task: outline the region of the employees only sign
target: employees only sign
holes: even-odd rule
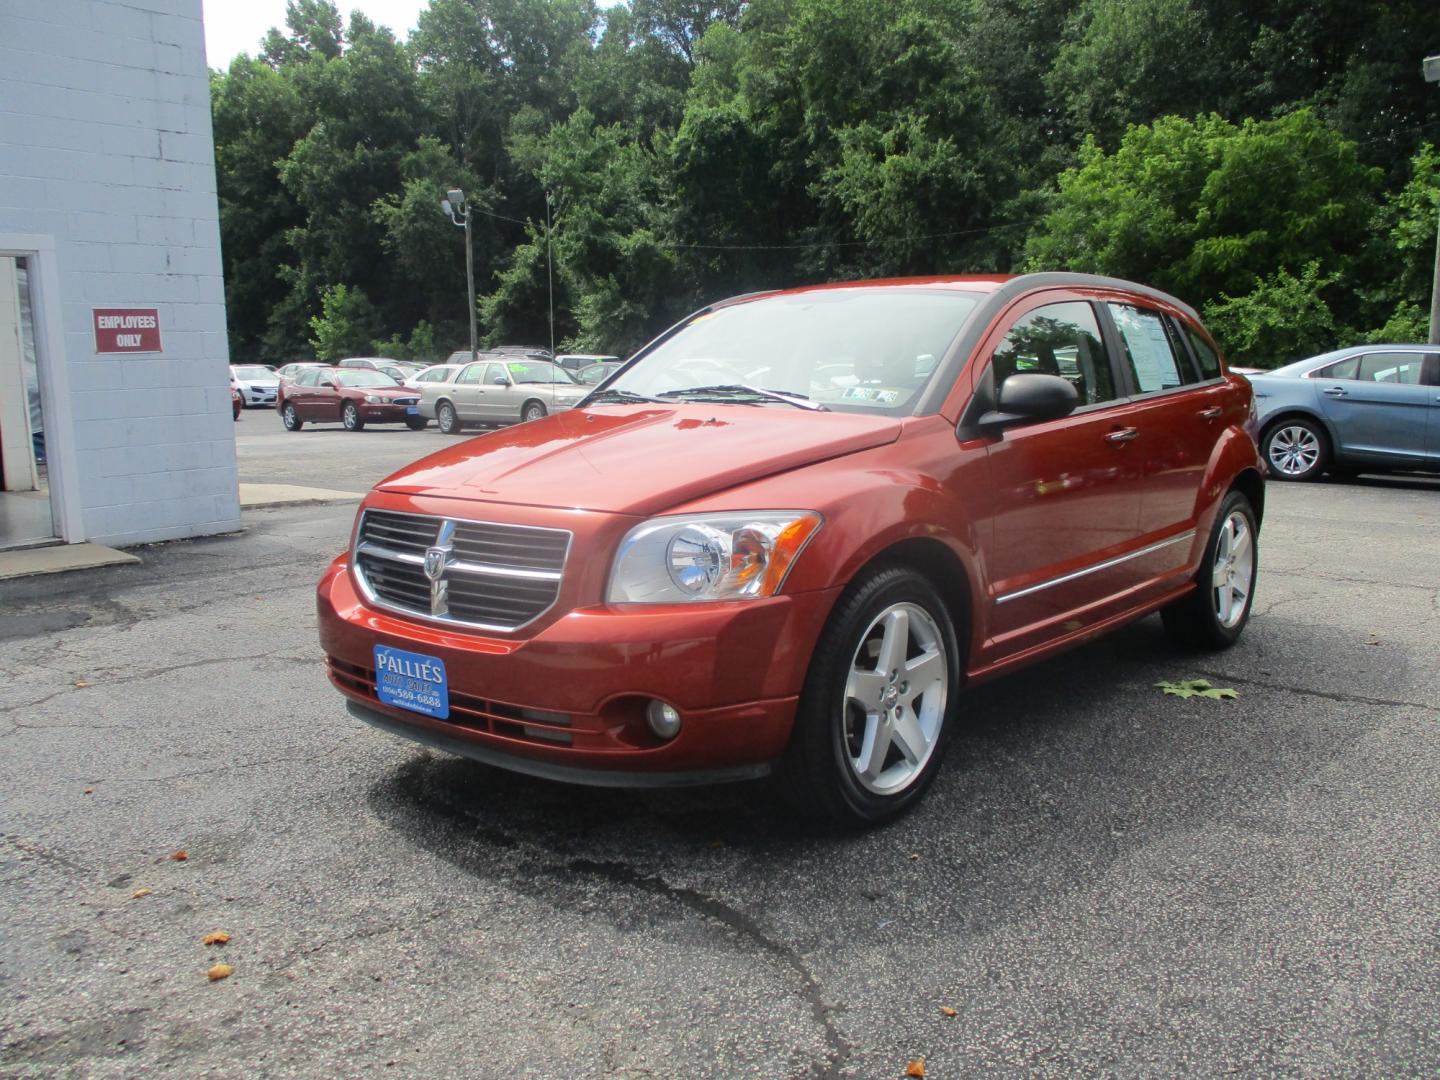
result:
[[[147,308],[102,309],[93,309],[95,348],[96,353],[141,353],[162,351],[158,309]]]

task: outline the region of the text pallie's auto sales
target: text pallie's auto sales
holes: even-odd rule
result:
[[[95,344],[95,352],[103,353],[161,352],[160,324],[157,308],[100,309],[93,309]]]

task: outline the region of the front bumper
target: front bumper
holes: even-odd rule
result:
[[[362,403],[359,406],[360,415],[364,420],[374,422],[403,422],[420,414],[407,411],[413,406],[398,405],[387,403],[382,404]]]
[[[598,606],[574,610],[547,623],[530,637],[482,636],[366,608],[354,587],[343,556],[324,575],[318,589],[319,628],[331,680],[362,719],[399,735],[518,771],[579,782],[627,786],[655,786],[761,776],[785,750],[812,650],[839,590],[798,594],[742,603],[633,608]],[[444,721],[379,703],[374,687],[373,654],[377,643],[438,657],[446,664],[452,715]],[[645,705],[656,697],[681,711],[682,730],[666,742],[651,733],[644,719]]]

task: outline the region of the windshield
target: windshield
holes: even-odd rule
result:
[[[339,369],[333,373],[332,380],[345,387],[389,387],[399,385],[395,379],[381,372],[367,369],[353,368]]]
[[[575,381],[566,370],[548,362],[536,361],[507,362],[506,367],[514,381],[518,384],[550,383],[555,382],[571,384]]]
[[[618,376],[605,391],[623,391],[652,398],[671,394],[675,400],[737,400],[742,388],[756,388],[809,399],[832,410],[902,415],[911,411],[980,298],[976,293],[912,286],[872,286],[823,290],[762,298],[701,314]],[[771,400],[752,395],[757,403]]]
[[[274,372],[268,368],[258,365],[246,365],[244,366],[236,366],[233,370],[236,378],[250,380],[259,380],[272,379],[276,377]]]

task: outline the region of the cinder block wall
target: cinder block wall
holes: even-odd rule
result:
[[[228,386],[228,359],[209,92],[200,0],[0,0],[0,235],[37,234],[55,238],[69,400],[47,402],[47,429],[72,424],[74,461],[67,474],[77,480],[85,537],[68,537],[122,545],[225,531],[239,527],[234,440]],[[159,310],[163,353],[142,355],[96,354],[91,312],[93,307],[153,307]]]

